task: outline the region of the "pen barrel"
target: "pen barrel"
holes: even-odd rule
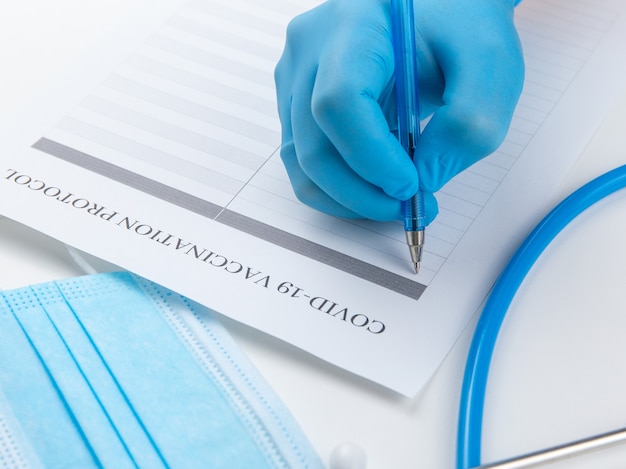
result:
[[[402,202],[403,219],[405,231],[419,231],[424,230],[425,224],[425,209],[423,197],[421,191],[415,196],[408,200]]]
[[[420,131],[420,124],[418,96],[417,68],[413,0],[391,0],[391,15],[392,37],[395,65],[395,90],[397,103],[398,121],[398,140],[412,161]],[[425,212],[423,194],[419,190],[416,195],[409,200],[403,202],[402,208],[405,231],[423,231],[425,224]]]
[[[392,40],[394,53],[395,69],[395,89],[398,117],[398,139],[405,150],[412,159],[420,130],[420,123],[418,97],[417,68],[413,0],[392,0],[391,7]]]

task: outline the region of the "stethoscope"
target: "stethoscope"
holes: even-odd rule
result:
[[[520,469],[556,461],[626,441],[626,429],[621,429],[491,464],[481,465],[482,422],[488,373],[498,334],[512,300],[532,266],[555,237],[576,217],[595,203],[618,190],[626,187],[626,164],[606,173],[588,183],[570,195],[552,210],[534,229],[514,254],[496,282],[484,306],[475,330],[466,362],[464,378],[461,393],[457,440],[457,469]]]

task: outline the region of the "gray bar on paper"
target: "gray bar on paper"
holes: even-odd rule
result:
[[[36,149],[126,185],[206,217],[213,218],[221,211],[222,207],[148,178],[59,143],[43,137],[31,146]]]
[[[165,185],[44,137],[33,144],[34,148],[86,169],[203,216],[281,247],[383,287],[413,299],[418,299],[425,290],[426,286],[396,274],[311,241],[292,234],[251,218],[229,210],[224,210],[219,206]]]
[[[217,221],[294,252],[368,281],[379,285],[395,292],[414,299],[418,299],[427,287],[409,279],[311,241],[292,234],[251,218],[229,210],[225,210],[218,216]]]

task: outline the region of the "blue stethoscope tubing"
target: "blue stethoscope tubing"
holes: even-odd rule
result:
[[[480,465],[483,414],[488,373],[498,334],[512,300],[530,269],[551,241],[576,217],[597,202],[620,189],[626,188],[626,164],[608,172],[589,182],[571,194],[553,209],[531,232],[512,257],[496,282],[485,304],[474,332],[466,363],[460,401],[458,424],[456,461],[458,469],[469,469]]]

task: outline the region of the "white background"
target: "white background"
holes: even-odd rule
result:
[[[606,200],[574,223],[545,254],[522,289],[503,328],[492,369],[485,419],[484,461],[498,459],[626,426],[626,277],[626,192]],[[367,451],[369,468],[453,468],[459,388],[471,331],[466,331],[427,388],[415,399],[405,399],[308,356],[295,348],[225,319],[226,325],[295,416],[325,461],[336,444],[351,440]],[[59,0],[52,2],[28,0],[6,6],[0,16],[0,122],[11,119],[53,75],[84,50],[131,9],[145,2],[141,0],[101,0],[97,1]],[[60,243],[5,219],[0,219],[0,289],[82,274]],[[616,96],[615,108],[552,201],[545,201],[548,207],[591,178],[626,161],[626,96]],[[624,468],[626,448],[617,448],[551,466],[555,468]]]

